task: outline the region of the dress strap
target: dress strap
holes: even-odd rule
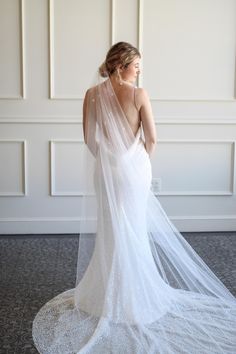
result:
[[[136,88],[138,88],[134,86],[134,106],[136,107],[137,111],[139,111],[136,104]]]

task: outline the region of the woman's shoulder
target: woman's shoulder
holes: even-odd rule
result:
[[[99,85],[95,85],[93,86],[88,88],[85,92],[85,97],[86,99],[89,95],[90,96],[95,93],[96,89],[98,86]]]
[[[136,93],[141,96],[148,96],[148,93],[146,89],[142,87],[136,87]]]
[[[90,87],[86,90],[86,95],[96,91],[99,87],[100,86],[104,84],[104,80],[102,83],[97,84]]]
[[[86,90],[86,94],[91,92],[95,90],[98,85],[95,85],[90,87]]]
[[[137,87],[136,90],[136,99],[139,103],[141,105],[148,101],[149,101],[149,97],[148,93],[146,89],[141,87]]]

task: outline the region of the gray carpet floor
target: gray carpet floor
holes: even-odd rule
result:
[[[0,236],[0,277],[1,281],[0,294],[0,354],[29,354],[38,353],[33,344],[31,335],[32,327],[32,322],[37,312],[45,303],[58,294],[75,286],[77,258],[79,235],[27,235],[23,236],[15,235]],[[236,232],[217,232],[195,233],[182,232],[184,237],[232,293],[236,296]],[[85,259],[85,263],[89,261]]]

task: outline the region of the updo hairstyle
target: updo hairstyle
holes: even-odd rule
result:
[[[99,72],[102,77],[107,77],[111,75],[116,71],[118,66],[121,65],[122,68],[127,68],[130,63],[137,57],[141,57],[141,55],[137,48],[126,42],[119,42],[115,44],[109,49],[109,50],[106,56],[106,58],[99,68]]]

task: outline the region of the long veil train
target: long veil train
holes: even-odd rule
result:
[[[159,202],[150,189],[152,175],[150,159],[145,149],[141,128],[134,136],[109,79],[88,90],[87,109],[88,120],[87,135],[87,169],[89,173],[86,178],[88,188],[94,185],[95,196],[91,193],[84,196],[84,220],[81,224],[77,279],[76,286],[58,295],[43,306],[35,317],[33,324],[33,339],[40,353],[61,354],[83,353],[98,354],[176,354],[180,353],[193,354],[236,354],[236,299],[188,243],[171,222]],[[96,208],[95,243],[93,253],[85,272],[81,275],[82,257],[89,220],[89,213],[94,206],[94,200]]]

